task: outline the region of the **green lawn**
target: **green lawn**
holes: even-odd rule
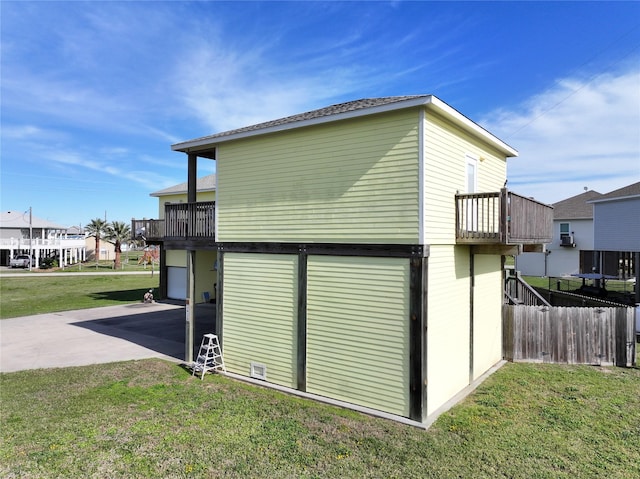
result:
[[[287,395],[216,375],[206,376],[202,382],[177,365],[157,359],[86,367],[0,374],[2,397],[1,408],[0,477],[41,478],[67,477],[124,478],[192,477],[205,478],[633,478],[640,477],[640,369],[521,364],[507,364],[481,385],[477,391],[438,420],[428,431]]]
[[[145,291],[152,288],[157,289],[159,285],[159,273],[146,275],[127,275],[115,274],[71,276],[62,273],[49,277],[39,277],[27,274],[19,277],[0,277],[0,319],[44,313],[115,305],[130,302],[141,301]]]

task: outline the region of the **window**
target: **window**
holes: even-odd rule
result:
[[[466,185],[467,193],[475,193],[477,190],[477,160],[469,155],[466,155]]]
[[[560,245],[563,246],[571,246],[571,247],[575,246],[573,236],[570,230],[570,223],[560,223]]]

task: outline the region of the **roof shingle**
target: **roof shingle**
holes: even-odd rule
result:
[[[593,206],[587,201],[597,199],[603,196],[602,194],[593,190],[588,191],[583,193],[566,199],[553,204],[554,210],[554,219],[593,219]]]

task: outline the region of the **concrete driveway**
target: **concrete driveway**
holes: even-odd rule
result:
[[[182,304],[162,303],[143,304],[138,303],[125,305],[45,314],[0,320],[0,372],[10,372],[31,369],[75,366],[158,357],[180,362],[185,360],[185,308]],[[195,309],[194,350],[199,347],[203,334],[215,331],[215,304],[198,304]]]

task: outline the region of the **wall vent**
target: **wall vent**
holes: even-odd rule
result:
[[[257,379],[266,380],[267,378],[267,369],[266,365],[260,363],[252,362],[250,364],[250,377]]]

